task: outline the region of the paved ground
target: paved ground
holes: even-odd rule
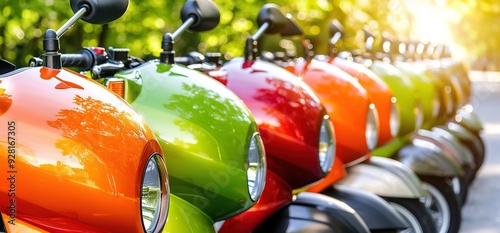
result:
[[[482,135],[486,145],[487,152],[485,162],[479,173],[475,181],[469,189],[469,197],[466,204],[462,210],[462,222],[461,233],[495,233],[500,232],[500,157],[497,152],[500,152],[500,73],[481,73],[471,72],[471,78],[473,81],[474,96],[471,102],[475,110],[484,123],[485,129]]]

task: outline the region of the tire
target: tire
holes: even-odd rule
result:
[[[425,199],[425,205],[431,214],[436,225],[436,227],[439,233],[458,233],[461,223],[461,207],[452,186],[452,179],[450,178],[443,177],[421,176],[422,185],[428,190],[430,197]]]
[[[417,199],[402,198],[384,197],[385,200],[395,208],[395,209],[403,218],[410,227],[400,232],[403,233],[432,233],[437,232],[432,216],[428,211],[424,204]]]
[[[455,189],[454,191],[456,195],[459,204],[462,208],[465,204],[468,196],[468,188],[470,184],[470,180],[473,175],[474,171],[472,169],[468,169],[465,173],[465,176],[461,177],[456,177],[452,178],[453,189],[457,188],[458,190],[458,194]]]

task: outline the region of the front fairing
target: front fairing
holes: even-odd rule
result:
[[[50,232],[73,232],[77,231],[108,232],[143,231],[140,205],[142,177],[147,160],[153,153],[161,151],[151,132],[136,112],[131,109],[129,105],[101,85],[71,71],[36,67],[21,69],[0,77],[0,123],[3,128],[0,132],[0,163],[10,180],[3,178],[0,182],[0,203],[5,203],[0,207],[1,213],[15,214],[4,221],[8,222],[12,217]],[[16,208],[9,208],[7,203],[13,203]],[[11,158],[14,162],[8,163]]]
[[[225,221],[225,222],[219,232],[221,233],[244,232],[252,232],[267,219],[272,215],[292,202],[292,196],[291,189],[288,183],[270,170],[267,171],[266,182],[262,196],[254,206],[248,210]]]
[[[366,91],[370,101],[376,105],[378,113],[379,123],[379,135],[377,145],[379,146],[383,145],[392,139],[390,123],[391,99],[393,95],[387,84],[371,70],[360,64],[343,59],[337,58],[332,58],[329,62],[357,79],[357,80]]]
[[[367,155],[369,151],[366,143],[365,130],[366,120],[370,101],[365,90],[353,77],[332,65],[315,60],[310,61],[300,60],[296,60],[294,63],[286,68],[293,72],[306,83],[318,94],[330,117],[335,127],[336,145],[336,156],[339,156],[344,163],[349,163],[362,157]]]
[[[429,77],[430,77],[434,84],[437,90],[438,98],[440,102],[440,107],[438,119],[439,121],[435,123],[437,124],[445,123],[444,122],[455,114],[456,106],[455,107],[456,100],[456,96],[454,92],[453,87],[445,71],[439,68],[439,65],[435,62],[431,62],[417,61],[411,63],[416,69],[420,70]]]
[[[202,73],[179,65],[170,65],[154,61],[145,63],[138,67],[116,73],[114,77],[125,80],[125,98],[142,116],[152,129],[165,153],[170,178],[171,192],[199,208],[216,221],[227,218],[247,209],[254,204],[248,193],[246,167],[247,156],[250,139],[257,130],[256,125],[250,113],[239,98],[221,84]]]
[[[239,96],[251,111],[259,127],[266,150],[268,168],[289,183],[292,188],[298,188],[309,184],[321,179],[324,175],[320,168],[318,156],[319,130],[325,111],[318,98],[311,89],[294,75],[280,67],[268,62],[259,60],[255,61],[245,61],[241,58],[237,58],[223,65],[220,70],[227,73],[227,87]]]
[[[400,112],[400,129],[397,136],[402,136],[407,135],[415,130],[416,122],[416,116],[415,112],[416,100],[417,98],[415,88],[408,77],[391,64],[376,60],[368,67],[381,78],[389,87],[397,100],[397,106]]]
[[[423,128],[427,129],[431,129],[436,119],[433,113],[434,105],[439,103],[434,103],[436,93],[436,86],[428,76],[422,71],[413,66],[409,63],[405,62],[398,62],[394,65],[408,77],[414,86],[419,97],[419,102],[423,112]]]
[[[170,201],[169,216],[162,232],[167,233],[175,233],[179,232],[186,233],[215,233],[214,223],[212,219],[201,210],[195,206],[173,194],[172,193]]]

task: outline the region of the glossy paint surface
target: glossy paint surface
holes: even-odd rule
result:
[[[324,109],[315,93],[303,82],[295,76],[277,65],[261,60],[246,62],[242,59],[234,59],[226,64],[219,70],[227,73],[227,87],[237,94],[249,108],[258,125],[266,149],[267,163],[268,168],[287,182],[293,189],[305,186],[322,178],[324,175],[319,166],[318,152],[319,132],[321,122],[325,113]]]
[[[179,232],[186,233],[196,233],[200,232],[207,233],[215,233],[214,223],[212,219],[198,208],[189,203],[175,195],[171,194],[169,214],[165,227],[162,232],[166,233],[168,232],[175,233]]]
[[[436,88],[431,78],[427,76],[423,70],[418,70],[413,66],[409,63],[405,62],[396,62],[394,65],[409,78],[414,86],[417,93],[419,102],[422,108],[424,118],[423,121],[423,128],[428,129],[432,128],[436,119],[433,113],[434,104],[440,104],[438,103],[434,103],[434,99],[437,98]]]
[[[391,99],[393,95],[387,84],[371,70],[360,64],[343,59],[337,58],[332,58],[327,61],[355,78],[365,90],[371,102],[375,104],[377,108],[379,121],[379,135],[377,145],[378,147],[386,143],[392,139],[390,128],[390,117]]]
[[[117,73],[114,77],[125,80],[125,98],[142,116],[152,129],[166,156],[166,160],[172,193],[192,204],[207,214],[215,222],[244,211],[254,204],[249,195],[247,185],[246,164],[250,138],[258,130],[250,113],[237,96],[220,83],[197,71],[178,65],[170,65],[153,62],[148,62],[138,67]]]
[[[456,108],[456,96],[454,93],[453,87],[450,82],[448,74],[444,70],[440,68],[438,63],[434,62],[416,61],[411,63],[416,69],[430,77],[435,86],[436,86],[438,97],[440,104],[440,108],[438,118],[435,124],[442,124],[448,119],[454,116]]]
[[[219,232],[224,233],[240,232],[242,233],[251,232],[256,229],[259,225],[280,209],[289,204],[292,200],[291,188],[286,181],[280,178],[279,176],[268,169],[264,191],[261,197],[253,207],[243,213],[226,220]]]
[[[328,188],[332,186],[333,184],[342,179],[346,176],[346,169],[345,165],[342,160],[338,157],[335,157],[335,158],[331,172],[322,180],[312,185],[307,188],[307,191],[319,193]]]
[[[0,208],[3,213],[13,213],[6,203],[15,204],[15,216],[8,216],[5,222],[14,217],[27,225],[32,225],[50,232],[73,232],[77,231],[108,232],[142,231],[140,204],[141,181],[146,162],[152,153],[161,151],[152,134],[140,117],[129,105],[99,84],[71,71],[42,68],[38,67],[19,70],[0,77],[0,124],[3,128],[0,132],[0,164],[6,172],[4,178],[0,179],[0,203],[4,203]],[[15,127],[8,128],[9,123]],[[8,163],[9,158],[15,161]]]
[[[416,107],[416,93],[415,88],[409,78],[391,64],[376,60],[375,59],[369,68],[383,80],[389,87],[393,94],[397,99],[397,105],[400,112],[400,129],[397,136],[403,136],[409,134],[415,130],[416,122],[415,105]]]
[[[310,61],[300,60],[296,60],[293,64],[286,68],[295,74],[311,87],[320,97],[322,103],[325,107],[335,128],[336,146],[336,156],[340,157],[343,162],[347,164],[368,154],[369,150],[366,143],[365,130],[368,107],[370,103],[367,93],[359,83],[351,76],[333,65],[315,60]]]

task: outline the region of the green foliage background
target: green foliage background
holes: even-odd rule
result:
[[[242,55],[245,38],[257,29],[256,17],[262,5],[266,3],[275,3],[281,7],[282,12],[292,14],[303,28],[307,38],[311,40],[317,53],[326,54],[329,36],[327,30],[331,19],[337,19],[344,25],[347,33],[342,45],[346,50],[362,46],[363,35],[359,31],[366,25],[378,36],[384,31],[406,40],[412,37],[412,23],[416,16],[412,15],[406,0],[269,0],[214,0],[221,10],[220,24],[213,30],[200,33],[187,32],[177,41],[175,47],[178,55],[194,50],[203,52],[220,51],[226,59]],[[161,49],[162,33],[174,31],[181,23],[179,13],[184,0],[146,0],[136,1],[132,0],[128,10],[123,17],[107,25],[93,25],[80,21],[61,38],[61,52],[78,52],[83,46],[120,47],[129,47],[132,55],[146,59],[157,57]],[[72,14],[68,1],[44,0],[2,0],[0,6],[0,57],[13,62],[19,66],[25,66],[30,57],[41,55],[43,32],[49,28],[58,29]],[[470,60],[480,57],[495,57],[500,48],[500,40],[496,39],[500,28],[500,4],[493,0],[475,0],[471,1],[461,0],[419,0],[428,4],[439,4],[449,10],[459,12],[462,17],[457,21],[449,25],[453,30],[455,42],[465,48]],[[268,37],[268,40],[280,40],[280,37]]]

